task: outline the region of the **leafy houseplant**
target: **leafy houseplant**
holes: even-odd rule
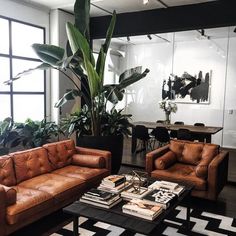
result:
[[[97,61],[95,62],[91,46],[89,29],[90,11],[90,0],[76,0],[74,5],[75,25],[67,22],[66,27],[67,35],[69,43],[66,50],[58,46],[42,44],[33,44],[32,47],[43,63],[34,69],[30,69],[19,74],[13,79],[10,82],[20,78],[24,74],[36,69],[45,69],[52,68],[58,70],[62,73],[74,84],[75,88],[64,94],[62,98],[57,102],[56,107],[64,105],[67,101],[72,100],[79,96],[83,98],[85,102],[85,106],[78,112],[72,115],[68,118],[67,123],[70,131],[78,130],[81,135],[104,136],[111,134],[127,134],[127,129],[130,125],[128,121],[130,115],[123,115],[121,119],[116,119],[115,123],[111,124],[112,120],[121,116],[121,111],[116,111],[114,107],[111,111],[107,111],[107,104],[109,100],[114,105],[123,99],[125,88],[145,77],[149,71],[147,68],[143,73],[140,66],[126,71],[120,75],[118,84],[110,84],[104,85],[104,73],[106,57],[114,30],[116,19],[116,13],[114,10],[112,17],[107,33],[105,41],[101,47]],[[81,84],[81,89],[73,79],[78,79]],[[66,73],[71,71],[73,78]]]
[[[15,130],[14,129],[14,124],[11,118],[7,118],[2,121],[0,121],[0,156],[3,155],[8,154],[10,150],[10,148],[13,148],[19,145],[21,141],[21,139],[17,131]]]
[[[171,112],[176,113],[177,109],[177,107],[176,103],[172,102],[171,102],[168,100],[163,100],[159,102],[159,107],[164,110],[166,118],[166,123],[169,124],[170,124],[170,114],[173,113]]]

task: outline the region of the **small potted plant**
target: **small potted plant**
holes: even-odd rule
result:
[[[171,112],[176,113],[177,109],[177,107],[176,103],[172,102],[168,100],[163,100],[159,102],[159,107],[163,110],[164,110],[166,118],[165,120],[166,124],[170,124],[170,114],[173,113]]]

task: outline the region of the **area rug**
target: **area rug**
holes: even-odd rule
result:
[[[186,208],[179,205],[172,213],[164,222],[159,229],[161,233],[157,235],[169,235],[173,236],[188,235],[194,236],[195,235],[199,236],[203,235],[216,236],[221,236],[225,235],[234,236],[236,235],[236,219],[224,216],[201,211],[196,209],[191,209],[190,230],[187,231],[183,226],[185,221],[186,213]],[[81,217],[80,216],[79,224],[80,224],[79,228],[80,236],[142,236],[142,234],[135,233],[125,230],[125,229],[101,222],[98,222]],[[73,226],[71,222],[63,228],[50,236],[73,236],[73,231],[72,233]]]

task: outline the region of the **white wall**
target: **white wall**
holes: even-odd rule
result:
[[[212,40],[202,40],[190,39],[175,41],[174,44],[165,42],[161,43],[147,44],[142,44],[123,46],[122,49],[126,51],[126,56],[125,60],[121,61],[120,72],[126,68],[142,65],[143,69],[148,68],[151,70],[147,77],[128,88],[126,94],[126,113],[133,114],[133,121],[143,120],[148,121],[153,121],[165,119],[164,113],[159,107],[158,103],[161,99],[162,93],[162,85],[163,79],[168,79],[170,73],[180,76],[186,71],[194,76],[201,70],[204,74],[212,69],[212,76],[210,90],[210,104],[204,104],[177,103],[178,109],[177,113],[171,113],[171,122],[182,121],[186,124],[193,124],[197,122],[201,122],[208,126],[216,126],[223,127],[223,130],[212,136],[212,142],[222,146],[236,148],[236,124],[235,120],[236,114],[236,98],[235,94],[236,88],[236,38],[230,38],[228,45],[228,34],[227,31],[225,37]],[[177,32],[174,38],[179,38]],[[174,51],[172,50],[174,45]],[[220,51],[216,48],[220,48]]]

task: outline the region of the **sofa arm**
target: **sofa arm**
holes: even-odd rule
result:
[[[207,178],[208,184],[208,194],[211,199],[217,199],[217,195],[218,195],[225,185],[227,181],[228,173],[228,165],[229,153],[226,151],[221,151],[211,162],[209,165],[208,170],[208,180]]]
[[[149,176],[154,169],[154,162],[156,159],[157,158],[162,156],[167,152],[169,151],[169,145],[166,145],[166,146],[159,148],[153,151],[146,154],[146,172],[147,172]]]
[[[100,156],[80,154],[74,154],[72,157],[72,164],[75,165],[86,167],[95,168],[105,168],[106,166],[106,162],[104,157]]]
[[[1,185],[0,186],[0,235],[5,235],[5,229],[6,221],[5,223],[6,216],[7,200],[5,188]]]
[[[3,185],[0,184],[0,188],[1,186],[4,190],[6,195],[6,205],[8,206],[12,205],[16,203],[17,192],[14,188]]]
[[[111,171],[111,152],[103,150],[87,148],[80,147],[76,147],[76,152],[79,154],[89,155],[93,155],[97,156],[102,157],[105,159],[105,165],[106,169],[108,169],[110,173]]]

